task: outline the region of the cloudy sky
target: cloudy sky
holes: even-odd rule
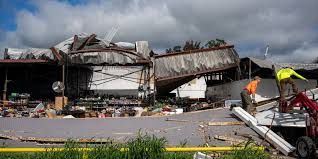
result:
[[[78,33],[95,33],[102,38],[113,27],[119,26],[118,32],[115,36],[114,41],[124,41],[133,42],[139,40],[147,40],[155,51],[163,52],[166,48],[181,44],[190,39],[205,42],[211,39],[219,38],[224,39],[230,44],[234,44],[241,57],[247,56],[262,57],[265,51],[266,45],[270,45],[269,54],[271,60],[287,62],[310,62],[318,56],[318,0],[301,1],[297,0],[265,0],[261,1],[249,0],[137,0],[93,0],[89,1],[79,0],[0,0],[0,49],[7,47],[16,47],[20,48],[29,47],[48,48]]]

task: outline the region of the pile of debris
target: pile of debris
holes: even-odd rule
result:
[[[82,98],[69,102],[67,97],[56,97],[55,102],[46,102],[38,101],[37,105],[34,106],[34,102],[27,101],[22,104],[18,105],[13,105],[10,103],[18,103],[14,100],[7,102],[4,107],[0,107],[0,117],[19,117],[42,118],[97,118],[120,117],[129,117],[152,116],[162,116],[167,115],[180,114],[184,112],[184,109],[174,105],[159,103],[155,107],[151,106],[143,106],[140,101],[133,99],[128,99],[124,98],[120,99],[111,99],[91,98]]]

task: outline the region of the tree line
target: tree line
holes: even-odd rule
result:
[[[183,46],[179,45],[177,45],[171,48],[166,49],[166,53],[179,52],[193,50],[197,49],[210,48],[223,46],[227,44],[223,39],[217,39],[213,40],[209,40],[205,45],[201,45],[201,42],[199,41],[187,40]]]

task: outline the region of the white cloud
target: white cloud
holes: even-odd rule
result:
[[[73,6],[66,2],[50,1],[35,1],[38,11],[34,13],[27,11],[18,11],[16,20],[17,26],[17,31],[7,33],[4,41],[0,43],[0,47],[49,47],[75,34],[83,32],[90,33],[96,33],[99,35],[104,36],[108,30],[114,26],[119,26],[119,30],[114,40],[117,41],[125,41],[148,40],[154,49],[160,50],[180,44],[189,39],[204,41],[217,38],[223,38],[237,46],[242,46],[253,45],[254,47],[248,49],[240,50],[242,55],[256,55],[261,53],[260,49],[267,45],[271,45],[271,53],[281,57],[281,59],[290,60],[290,55],[298,55],[305,60],[312,57],[302,55],[297,52],[302,52],[307,55],[315,51],[318,41],[317,29],[318,19],[317,12],[318,0],[309,0],[302,2],[295,0],[282,1],[270,0],[264,1],[242,0],[229,1],[229,0],[220,1],[214,0],[185,0],[181,1],[175,0],[166,0],[162,1],[148,0],[141,0],[125,1],[116,0],[112,1],[91,1],[86,4],[82,4]],[[304,49],[304,43],[307,43]]]
[[[295,50],[289,54],[277,55],[272,55],[274,56],[270,59],[275,59],[275,61],[280,62],[286,62],[295,63],[299,62],[306,63],[310,63],[316,61],[318,58],[318,46],[314,47],[310,47],[308,48],[302,47]]]

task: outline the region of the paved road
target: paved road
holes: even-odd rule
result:
[[[111,138],[120,141],[125,141],[130,138],[133,137],[140,131],[144,133],[153,134],[159,137],[165,137],[168,141],[168,145],[177,146],[182,142],[187,141],[187,146],[196,146],[205,144],[206,140],[210,146],[228,146],[229,144],[225,142],[213,139],[214,135],[224,135],[232,137],[244,139],[244,138],[234,135],[235,131],[242,133],[258,136],[254,131],[244,125],[230,126],[207,126],[206,122],[215,121],[238,121],[227,108],[223,108],[219,109],[209,110],[162,117],[147,117],[125,118],[86,119],[48,119],[26,118],[0,118],[0,134],[5,135],[14,136],[44,138],[88,138]],[[23,143],[16,141],[4,140],[0,140],[0,144],[4,143],[9,147],[13,147],[20,146],[27,147],[30,145],[28,144],[35,145],[35,143]],[[181,120],[187,120],[187,122],[166,121],[167,118]]]

